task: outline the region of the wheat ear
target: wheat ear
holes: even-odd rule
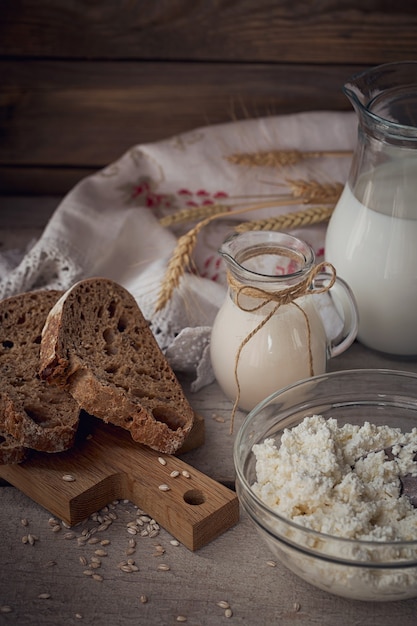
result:
[[[196,244],[197,238],[199,233],[209,222],[218,217],[228,213],[223,213],[212,215],[201,221],[194,227],[178,239],[176,247],[172,256],[168,264],[167,269],[155,307],[155,312],[157,312],[165,307],[168,303],[172,296],[174,289],[178,287],[181,278],[186,268],[191,266],[192,260],[191,256]]]
[[[316,180],[294,179],[286,179],[286,182],[292,191],[292,197],[302,199],[303,203],[335,203],[339,198],[343,189],[344,185],[338,182],[320,183]]]
[[[329,151],[310,151],[288,150],[271,150],[269,151],[260,151],[252,153],[236,153],[225,157],[226,160],[233,164],[252,167],[279,167],[292,166],[297,164],[304,160],[325,157],[348,157],[352,155],[352,151],[339,151],[335,150]]]
[[[310,225],[323,222],[329,220],[334,207],[330,206],[316,206],[304,210],[292,213],[281,215],[277,217],[260,220],[255,220],[244,222],[236,226],[235,229],[238,232],[246,232],[252,230],[264,230],[275,231],[286,230]]]

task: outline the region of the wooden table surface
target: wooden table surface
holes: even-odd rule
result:
[[[180,545],[173,545],[171,536],[162,529],[153,537],[129,534],[128,525],[140,515],[130,502],[116,502],[70,531],[56,520],[52,521],[49,513],[13,487],[3,483],[0,489],[0,533],[2,545],[0,552],[0,624],[68,626],[73,624],[122,625],[165,625],[181,623],[196,625],[244,624],[248,626],[304,624],[326,626],[414,625],[416,621],[417,599],[392,603],[358,602],[332,596],[305,583],[280,564],[271,563],[272,556],[243,513],[237,525],[198,551],[192,552]],[[188,391],[188,382],[183,380],[191,405],[206,419],[206,441],[202,447],[183,456],[184,460],[217,480],[232,487],[234,479],[232,456],[233,436],[229,434],[230,403],[214,383],[194,395]],[[60,199],[49,197],[29,198],[3,197],[0,201],[0,250],[13,247],[22,248],[31,238],[39,236],[47,219]],[[355,343],[347,352],[329,363],[329,370],[371,367],[379,367],[417,371],[417,361],[386,358]],[[123,571],[119,565],[133,558],[137,571]],[[244,416],[239,412],[235,424],[235,433]],[[232,616],[227,615],[224,602],[231,606]],[[90,568],[96,577],[83,573]],[[95,558],[98,568],[91,568]]]

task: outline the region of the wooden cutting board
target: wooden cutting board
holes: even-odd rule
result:
[[[66,452],[53,454],[33,452],[28,460],[21,464],[0,466],[0,476],[56,516],[73,526],[115,499],[128,499],[144,510],[177,539],[192,551],[205,545],[238,522],[239,516],[239,504],[235,493],[187,464],[176,456],[161,454],[133,441],[128,432],[91,418],[88,436],[82,437],[72,449]],[[202,418],[197,418],[194,431],[180,452],[188,450],[201,444],[204,426]]]

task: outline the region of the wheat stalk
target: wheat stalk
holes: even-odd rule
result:
[[[317,206],[300,211],[286,214],[275,217],[262,220],[253,220],[239,224],[234,228],[238,232],[246,232],[252,230],[262,230],[275,231],[286,230],[311,225],[329,220],[334,208],[333,206]]]
[[[260,208],[264,208],[274,206],[283,206],[293,204],[300,204],[300,199],[302,203],[335,204],[343,188],[342,183],[320,183],[314,180],[292,179],[285,179],[288,185],[292,191],[291,195],[272,195],[271,200],[264,202]],[[249,196],[243,196],[242,199],[246,198],[248,202],[236,204],[215,203],[183,209],[175,213],[162,217],[159,221],[162,227],[166,227],[192,221],[200,220],[215,215],[219,215],[225,212],[230,211],[243,204],[249,204]],[[239,196],[230,196],[231,201]]]
[[[224,158],[231,163],[243,166],[258,167],[282,167],[295,165],[304,160],[309,159],[327,157],[342,157],[351,156],[352,151],[310,151],[288,150],[272,150],[268,151],[260,151],[253,153],[235,153]]]
[[[221,217],[238,215],[246,212],[258,210],[263,208],[293,205],[299,205],[301,200],[306,203],[317,203],[330,204],[332,199],[334,205],[337,199],[335,190],[340,190],[344,187],[340,183],[322,184],[316,181],[288,180],[288,184],[292,190],[292,196],[279,196],[278,198],[235,209],[233,205],[207,205],[213,209],[211,213],[178,239],[177,245],[168,264],[155,307],[156,313],[165,307],[171,299],[173,291],[177,288],[186,268],[192,266],[192,253],[195,247],[199,233],[210,222]],[[310,225],[314,216],[307,211],[304,215],[305,223]],[[299,224],[304,220],[300,211],[295,219],[301,220]],[[314,218],[318,221],[324,221],[318,219],[321,211],[317,210]],[[291,214],[281,217],[291,219]]]

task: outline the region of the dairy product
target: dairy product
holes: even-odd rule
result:
[[[281,306],[273,317],[253,335],[243,348],[239,357],[237,371],[240,388],[240,400],[239,405],[242,409],[249,410],[270,394],[287,385],[310,375],[308,344],[308,329],[304,315],[292,304]],[[241,344],[266,316],[273,302],[257,312],[250,312],[240,309],[229,295],[217,315],[213,325],[211,339],[211,360],[215,376],[225,395],[234,400],[237,393],[235,374],[236,357]],[[313,359],[314,375],[326,372],[327,339],[321,318],[315,308],[312,295],[296,300],[308,316],[310,327],[310,342]]]
[[[417,476],[417,464],[414,459],[417,448],[417,428],[406,434],[397,429],[365,423],[361,426],[347,424],[339,428],[336,420],[315,415],[306,418],[297,427],[283,432],[279,446],[270,438],[252,447],[256,458],[256,481],[252,486],[253,492],[281,517],[295,523],[297,527],[275,520],[276,527],[269,525],[272,532],[265,533],[266,540],[286,566],[308,582],[325,590],[346,597],[365,600],[396,600],[415,596],[417,592],[417,562],[415,545],[398,542],[417,541],[417,510],[402,492],[402,476]],[[306,529],[322,533],[319,537]],[[352,566],[352,562],[361,563],[361,567]],[[318,551],[319,558],[309,550]],[[273,533],[284,540],[274,539]]]
[[[366,199],[367,207],[356,199],[350,187],[346,185],[328,226],[325,247],[326,260],[335,266],[337,274],[349,284],[357,301],[359,313],[359,328],[358,339],[367,346],[384,352],[401,355],[417,355],[417,274],[415,270],[417,266],[417,163],[411,159],[400,166],[396,163],[381,166],[374,172],[372,180],[364,176],[358,181],[358,195]]]
[[[387,426],[378,426],[367,423],[361,426],[347,424],[339,428],[337,421],[319,416],[306,417],[301,424],[293,429],[284,431],[278,449],[271,438],[252,448],[257,460],[256,466],[257,480],[253,487],[254,492],[273,510],[302,526],[331,535],[345,538],[376,541],[417,540],[417,509],[413,507],[408,497],[402,494],[401,477],[409,474],[417,476],[417,463],[413,460],[417,449],[417,428],[406,434]],[[386,448],[392,449],[392,455],[387,455]]]

